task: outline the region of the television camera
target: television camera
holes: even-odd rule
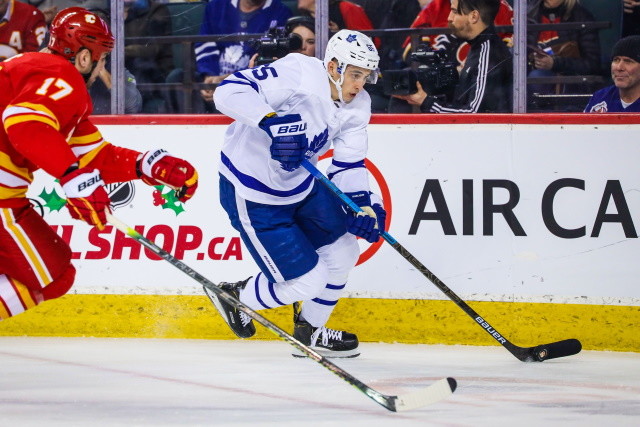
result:
[[[430,95],[444,95],[450,92],[454,88],[458,81],[458,75],[457,66],[454,62],[448,61],[446,51],[442,50],[433,50],[428,44],[422,44],[410,55],[410,59],[414,67],[411,69],[395,70],[388,70],[382,73],[383,90],[386,95],[409,95],[417,92],[417,87],[416,82],[419,82],[425,91]]]

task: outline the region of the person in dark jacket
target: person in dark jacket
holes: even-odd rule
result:
[[[500,0],[452,0],[448,23],[455,36],[469,42],[470,49],[466,60],[460,72],[460,76],[451,101],[442,101],[428,94],[418,82],[418,92],[410,95],[394,95],[394,97],[405,100],[410,104],[419,106],[422,113],[447,113],[512,112],[512,58],[509,49],[495,31],[493,23],[500,6]]]
[[[531,69],[529,77],[537,77],[559,75],[598,75],[601,71],[601,53],[598,30],[588,29],[581,30],[550,30],[529,32],[527,43],[535,49],[530,62]],[[528,22],[534,24],[545,24],[595,21],[593,15],[576,0],[534,0],[529,3]],[[564,88],[554,85],[531,85],[529,91],[542,93],[565,92],[577,92],[581,87]],[[583,88],[585,92],[590,92],[590,88]]]

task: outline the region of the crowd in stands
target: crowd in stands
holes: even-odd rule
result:
[[[239,34],[266,34],[274,23],[300,39],[295,45],[297,51],[310,56],[315,55],[315,24],[316,0],[197,0],[193,1],[151,0],[124,0],[124,37],[153,37],[189,34],[217,36],[216,40],[194,43],[190,76],[185,74],[185,65],[177,55],[175,44],[125,42],[125,113],[217,113],[212,97],[217,84],[230,73],[254,66],[259,43],[238,39]],[[583,111],[593,93],[617,82],[613,68],[621,69],[621,61],[612,57],[614,43],[623,38],[640,34],[640,0],[612,0],[607,7],[620,11],[602,19],[600,0],[528,0],[527,24],[581,23],[610,20],[611,28],[588,26],[582,29],[555,29],[529,30],[527,34],[528,111]],[[434,112],[419,106],[404,92],[397,97],[384,88],[386,71],[416,70],[417,64],[412,54],[418,49],[445,50],[448,63],[456,65],[459,72],[464,68],[473,40],[460,36],[452,25],[452,16],[459,13],[469,20],[473,9],[482,9],[483,0],[328,0],[329,32],[350,29],[375,32],[373,39],[380,52],[381,78],[377,84],[368,88],[373,100],[373,112]],[[99,13],[110,23],[110,0],[0,0],[0,61],[23,52],[39,50],[46,43],[47,26],[58,11],[71,6],[80,6]],[[111,76],[106,71],[93,91],[96,113],[109,113]],[[490,4],[500,1],[492,24],[499,26],[513,26],[513,0],[486,0]],[[199,19],[189,29],[176,27],[177,14],[191,14]],[[442,33],[431,33],[411,36],[398,30],[383,32],[378,30],[401,29],[442,29]],[[455,87],[438,95],[437,105],[452,105]],[[514,40],[511,32],[502,30],[496,34],[511,53]],[[422,98],[426,82],[418,80],[412,90]],[[496,112],[491,107],[482,107],[472,112]],[[588,79],[568,81],[565,76],[590,77]],[[538,103],[541,98],[551,100],[549,105]],[[567,94],[572,103],[553,100],[567,99]],[[614,37],[602,37],[607,32]]]

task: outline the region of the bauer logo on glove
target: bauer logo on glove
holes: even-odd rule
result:
[[[277,129],[276,136],[292,135],[304,133],[307,128],[307,122],[298,122],[298,123],[280,126]]]
[[[303,120],[299,114],[291,114],[280,117],[274,114],[266,116],[258,126],[268,134],[272,141],[270,149],[271,158],[279,162],[281,166],[285,171],[290,172],[298,168],[305,157],[308,147],[308,141],[305,132],[307,128],[307,123]]]
[[[73,170],[60,178],[60,183],[67,197],[67,207],[72,217],[87,222],[88,224],[96,226],[99,230],[103,230],[107,222],[105,212],[109,212],[110,200],[104,188],[104,183],[98,170],[85,167]]]

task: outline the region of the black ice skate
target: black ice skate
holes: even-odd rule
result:
[[[240,338],[249,338],[255,335],[256,330],[251,318],[236,307],[226,302],[218,297],[215,292],[211,290],[205,285],[204,290],[209,298],[233,332]],[[240,290],[244,289],[246,285],[251,277],[246,280],[234,283],[222,282],[216,286],[224,290],[235,298],[239,300],[239,296]]]
[[[299,308],[299,303],[294,303],[294,332],[293,336],[302,343],[308,346],[321,355],[328,358],[350,358],[357,357],[360,353],[358,348],[359,344],[357,335],[343,331],[339,331],[324,327],[314,327],[305,320],[300,319]],[[305,357],[302,353],[297,353],[293,356],[300,357]]]

